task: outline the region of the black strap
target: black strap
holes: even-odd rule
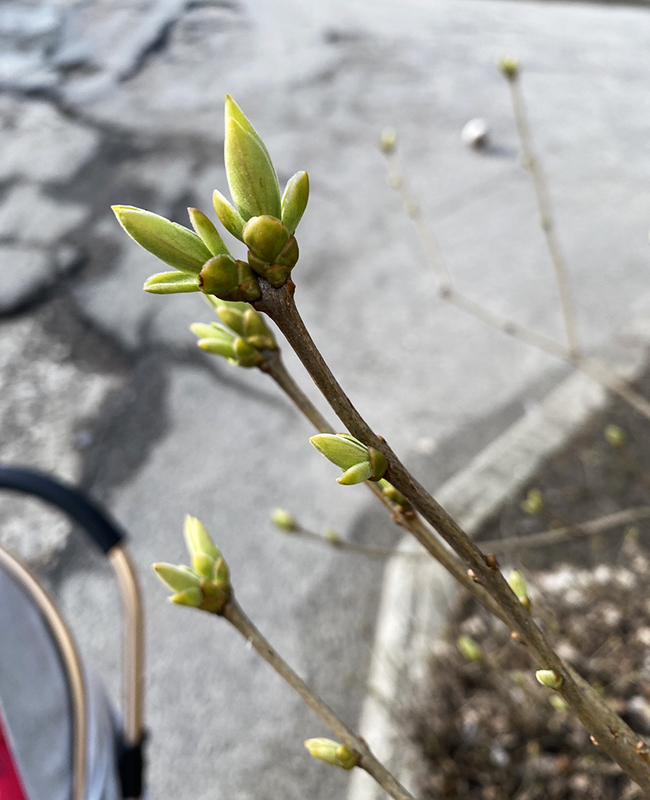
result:
[[[143,790],[144,757],[143,753],[146,733],[137,744],[127,745],[123,745],[119,758],[119,773],[123,798],[141,798]]]
[[[115,546],[125,540],[126,536],[101,508],[79,490],[62,483],[34,470],[9,467],[0,467],[0,489],[12,490],[38,497],[63,511],[81,526],[98,547],[106,554]]]

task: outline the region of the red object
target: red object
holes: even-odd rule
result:
[[[2,716],[0,712],[0,800],[28,800],[18,774],[17,767],[8,742]]]

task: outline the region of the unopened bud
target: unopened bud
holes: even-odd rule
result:
[[[287,510],[279,508],[275,508],[270,512],[271,519],[275,526],[281,530],[289,533],[297,530],[298,526],[297,521],[293,515]]]
[[[514,80],[518,75],[520,67],[519,65],[519,61],[516,57],[508,56],[498,58],[497,62],[497,66],[504,76],[509,80]]]
[[[290,234],[294,233],[303,215],[306,208],[309,196],[309,180],[306,172],[302,171],[292,176],[287,183],[281,202],[281,216],[282,222]]]
[[[553,670],[538,670],[535,674],[537,679],[540,684],[554,690],[558,690],[562,686],[563,680],[562,676]]]
[[[537,516],[541,514],[544,508],[543,495],[539,489],[530,489],[525,500],[521,504],[521,508],[524,513],[533,516]]]
[[[621,448],[625,446],[626,442],[626,436],[624,431],[618,426],[612,424],[605,427],[604,434],[606,440],[612,447]]]
[[[481,662],[483,659],[483,654],[482,650],[475,640],[468,636],[462,634],[457,641],[457,647],[463,657],[470,662]]]
[[[252,218],[247,222],[243,232],[244,243],[255,256],[268,264],[272,264],[285,246],[290,237],[290,233],[280,220],[268,215],[260,215]]]
[[[247,342],[259,350],[272,350],[277,349],[277,344],[272,333],[266,324],[262,316],[254,308],[248,308],[243,316],[243,334]]]
[[[213,255],[197,234],[182,226],[150,212],[132,206],[113,206],[112,209],[120,224],[130,237],[145,249],[165,263],[181,272],[198,275],[206,261]]]
[[[176,592],[192,588],[198,588],[199,584],[199,577],[187,568],[166,563],[155,563],[152,566],[159,579],[169,588]]]
[[[379,146],[381,151],[386,154],[390,154],[396,149],[397,143],[397,134],[395,129],[391,127],[387,127],[382,131],[379,142]]]
[[[354,768],[360,762],[360,754],[356,751],[349,748],[333,740],[325,738],[308,739],[303,743],[313,757],[346,770]]]
[[[338,545],[342,543],[342,537],[335,530],[331,529],[326,529],[323,535],[326,540],[333,545]]]
[[[192,226],[201,239],[213,256],[222,255],[229,255],[229,251],[211,220],[207,216],[197,209],[189,207],[188,212]]]
[[[569,707],[567,703],[561,695],[557,694],[554,694],[549,697],[549,703],[556,711],[560,712],[564,712],[568,711]]]
[[[184,523],[184,535],[187,547],[191,556],[201,553],[211,556],[215,560],[221,557],[221,552],[212,539],[204,525],[197,518],[187,514]]]
[[[215,564],[215,559],[211,556],[204,553],[197,553],[192,558],[192,566],[196,573],[202,577],[212,580]]]
[[[191,607],[200,607],[203,601],[203,591],[197,587],[195,588],[191,588],[180,591],[170,597],[170,602]]]
[[[280,220],[281,212],[281,200],[277,176],[267,149],[248,119],[230,96],[226,96],[225,113],[225,139],[224,156],[227,178],[231,194],[240,216],[246,221],[260,215],[269,215]]]

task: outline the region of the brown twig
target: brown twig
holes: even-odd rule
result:
[[[582,523],[578,526],[567,526],[521,537],[516,536],[512,537],[484,541],[480,543],[483,548],[496,553],[502,553],[514,550],[532,548],[550,545],[561,541],[584,538],[611,530],[626,524],[642,519],[650,518],[650,506],[640,506],[604,516]]]
[[[253,305],[274,321],[298,356],[332,409],[353,436],[383,454],[389,465],[385,476],[452,548],[471,572],[470,577],[483,586],[498,606],[510,626],[524,641],[538,664],[545,669],[554,671],[562,677],[561,694],[602,748],[646,791],[650,793],[650,765],[634,750],[637,738],[627,724],[607,706],[591,686],[557,655],[542,632],[511,590],[500,571],[489,567],[482,552],[405,467],[384,440],[375,434],[358,412],[338,383],[315,345],[298,312],[293,297],[295,286],[290,280],[278,290],[260,278],[262,297]],[[427,529],[422,538],[428,542],[436,538]],[[617,732],[613,737],[610,728]]]
[[[365,741],[356,735],[340,718],[297,674],[280,656],[249,619],[235,600],[231,599],[224,609],[222,614],[271,667],[282,677],[310,708],[325,722],[335,735],[343,744],[360,754],[360,760],[358,766],[363,769],[395,800],[414,800],[413,796],[397,780],[376,758]]]
[[[523,153],[523,161],[530,173],[533,183],[542,227],[553,266],[559,293],[569,350],[573,357],[579,357],[580,351],[575,313],[566,263],[560,247],[556,232],[549,192],[542,167],[535,155],[532,143],[532,136],[523,96],[518,70],[508,78],[512,101],[514,117]]]
[[[457,290],[454,286],[434,235],[421,213],[420,207],[410,188],[395,150],[385,153],[388,165],[389,183],[398,191],[405,211],[414,220],[416,232],[426,259],[435,274],[441,299],[455,306],[476,319],[522,342],[535,347],[573,366],[622,399],[643,416],[650,420],[650,402],[629,387],[626,381],[597,361],[497,313],[472,300]]]

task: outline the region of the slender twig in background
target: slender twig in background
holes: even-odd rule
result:
[[[556,688],[600,745],[646,792],[650,793],[650,766],[636,747],[638,739],[630,728],[580,675],[555,652],[543,633],[512,591],[497,566],[490,562],[466,534],[405,467],[385,441],[370,428],[339,385],[308,332],[294,302],[295,285],[289,280],[280,288],[275,288],[260,277],[261,298],[253,303],[256,309],[265,313],[274,321],[298,356],[332,409],[352,435],[368,447],[374,448],[386,459],[388,466],[385,476],[452,548],[471,572],[470,577],[483,586],[498,606],[509,627],[521,638],[540,667],[560,677]],[[428,530],[422,532],[423,542],[436,542],[435,536]]]
[[[532,136],[522,91],[519,70],[515,70],[508,78],[512,101],[515,121],[522,149],[524,166],[529,170],[533,183],[542,227],[553,266],[558,287],[569,350],[574,359],[580,356],[580,352],[575,313],[566,263],[558,242],[550,197],[542,166],[535,155],[532,143]]]
[[[576,540],[603,533],[642,519],[650,518],[650,506],[639,506],[610,514],[587,522],[582,523],[578,526],[568,526],[520,537],[516,536],[479,542],[482,547],[494,553],[503,553],[515,550],[539,547],[555,544],[561,541]]]
[[[371,751],[366,742],[349,729],[339,717],[297,674],[280,656],[249,619],[235,600],[231,599],[225,607],[222,614],[271,667],[293,688],[302,699],[329,727],[337,738],[347,747],[357,752],[361,756],[358,766],[366,771],[394,800],[414,800],[413,796],[397,780],[377,759]]]
[[[650,506],[638,506],[596,518],[582,523],[555,528],[534,534],[481,541],[480,546],[487,552],[497,554],[518,550],[532,549],[566,541],[579,540],[600,534],[613,531],[617,528],[644,519],[650,518]],[[362,545],[341,539],[332,539],[304,528],[299,524],[290,534],[320,545],[345,552],[367,556],[373,558],[387,558],[396,557],[420,560],[427,560],[431,554],[427,552],[410,552],[397,549]]]
[[[650,402],[633,390],[624,379],[594,359],[583,355],[544,335],[532,330],[489,309],[462,294],[454,287],[434,235],[421,213],[419,205],[410,188],[399,159],[395,146],[383,150],[387,162],[389,183],[399,194],[405,211],[414,220],[416,232],[425,256],[435,275],[441,299],[454,305],[478,320],[522,342],[533,346],[571,365],[625,401],[639,413],[650,420]]]

